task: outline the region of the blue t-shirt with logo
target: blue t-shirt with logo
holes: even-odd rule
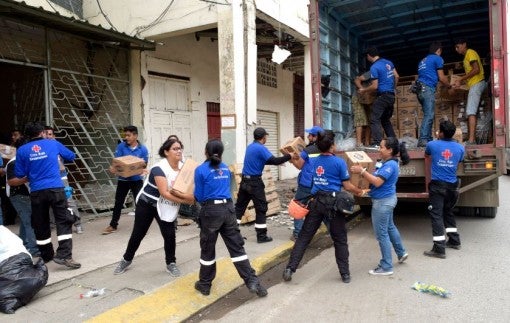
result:
[[[337,156],[330,154],[322,154],[312,160],[312,167],[313,171],[312,176],[313,180],[313,184],[311,192],[312,195],[319,191],[334,192],[339,192],[342,187],[342,182],[349,180],[350,176],[345,161]]]
[[[201,203],[209,200],[220,199],[230,199],[231,197],[230,185],[231,177],[231,173],[227,165],[223,163],[218,164],[218,168],[214,168],[210,165],[210,161],[206,161],[195,169],[194,178],[195,187],[194,190],[194,195],[197,202]]]
[[[267,147],[258,141],[255,141],[247,147],[244,160],[244,164],[242,172],[243,175],[258,176],[262,175],[263,170],[266,163],[273,155],[268,149]]]
[[[143,159],[148,164],[148,151],[146,147],[140,143],[134,148],[130,146],[124,141],[117,146],[114,156],[119,157],[131,155]],[[119,176],[117,180],[130,181],[134,181],[143,180],[143,176],[139,175],[128,177],[123,177]]]
[[[308,146],[302,151],[300,155],[304,162],[304,163],[298,176],[298,185],[306,187],[312,187],[312,179],[313,171],[312,160],[321,155],[318,147],[314,144]]]
[[[432,157],[431,170],[431,179],[451,183],[457,183],[457,171],[458,165],[464,158],[465,149],[462,145],[450,139],[443,139],[431,141],[426,145],[425,154]]]
[[[374,199],[379,199],[388,197],[392,196],[396,194],[396,184],[398,180],[399,172],[399,165],[397,160],[392,158],[383,162],[378,168],[379,162],[376,165],[375,171],[372,174],[385,180],[381,186],[377,187],[372,184],[369,185],[370,191],[369,195]]]
[[[434,54],[430,54],[422,59],[418,65],[418,81],[434,89],[435,90],[439,79],[438,78],[437,70],[443,69],[444,62],[441,56]]]
[[[75,159],[75,154],[58,141],[50,139],[37,138],[19,147],[16,153],[16,162],[14,172],[16,177],[21,178],[28,177],[29,184],[31,192],[53,188],[65,188],[60,174],[59,155],[65,161],[71,161]]]
[[[380,58],[374,62],[370,68],[370,79],[378,79],[378,86],[377,90],[379,93],[384,92],[394,92],[395,86],[394,70],[394,66],[392,62],[384,58]]]

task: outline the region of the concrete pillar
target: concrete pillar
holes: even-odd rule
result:
[[[222,137],[225,147],[225,151],[223,155],[223,160],[226,164],[243,163],[247,142],[251,142],[252,138],[251,133],[253,129],[247,129],[247,125],[256,122],[256,64],[255,13],[254,4],[245,4],[243,0],[233,0],[231,6],[218,6],[218,42],[221,115],[222,119]],[[254,22],[247,25],[246,20]],[[245,11],[245,5],[251,9]],[[235,120],[235,124],[231,123]]]
[[[312,127],[314,125],[313,116],[314,111],[313,110],[312,82],[311,64],[310,49],[310,45],[305,45],[304,48],[304,93],[304,123],[305,129]]]

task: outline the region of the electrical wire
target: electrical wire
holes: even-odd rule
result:
[[[161,22],[162,19],[166,14],[175,1],[176,0],[172,0],[170,3],[156,19],[150,23],[144,26],[140,26],[135,28],[133,31],[134,32],[136,37],[140,37],[138,36],[143,32],[148,30],[156,25]]]
[[[98,6],[101,13],[105,19],[110,25],[113,30],[116,31],[117,31],[117,30],[112,23],[108,17],[103,10],[101,5],[99,1],[100,0],[96,0]]]
[[[213,4],[224,5],[231,5],[231,3],[230,3],[226,0],[225,1],[225,3],[222,3],[210,0],[198,0],[200,1]]]

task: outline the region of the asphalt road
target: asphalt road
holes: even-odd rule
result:
[[[462,242],[462,250],[448,249],[446,260],[424,257],[422,252],[432,247],[430,222],[424,207],[418,205],[414,211],[398,215],[395,219],[409,254],[408,260],[403,264],[395,264],[393,276],[375,277],[368,274],[368,270],[374,268],[380,256],[378,245],[373,235],[370,220],[366,219],[349,232],[350,260],[352,280],[351,284],[343,284],[338,274],[332,248],[326,250],[305,264],[294,274],[291,282],[279,282],[270,288],[268,297],[262,299],[252,298],[220,317],[214,315],[214,307],[208,310],[209,314],[202,317],[202,321],[242,322],[336,322],[340,320],[350,322],[510,322],[510,282],[508,278],[510,265],[509,249],[510,241],[510,201],[507,197],[510,192],[510,177],[503,175],[500,179],[500,205],[496,219],[458,216],[457,220]],[[452,294],[446,298],[413,290],[411,286],[417,281],[443,287]]]

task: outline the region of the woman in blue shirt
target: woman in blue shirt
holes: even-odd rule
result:
[[[382,258],[376,268],[368,272],[372,275],[389,275],[393,274],[393,265],[391,248],[393,247],[397,255],[399,263],[403,263],[407,259],[408,255],[402,243],[399,231],[393,221],[393,211],[397,203],[396,186],[399,174],[399,162],[397,157],[400,153],[400,159],[405,166],[409,161],[409,156],[405,147],[405,143],[399,143],[398,139],[394,137],[390,137],[382,140],[379,150],[381,155],[382,160],[377,162],[374,173],[370,175],[363,166],[357,165],[351,166],[351,173],[361,174],[370,184],[370,192],[369,194],[372,199],[372,210],[371,215],[373,228],[381,250]]]
[[[216,275],[215,245],[219,234],[221,235],[229,252],[232,261],[240,276],[244,281],[250,292],[255,293],[260,297],[267,296],[267,290],[260,284],[259,280],[250,264],[244,248],[244,241],[239,229],[230,190],[231,174],[227,165],[223,163],[221,159],[224,148],[223,143],[218,140],[211,140],[206,145],[205,149],[206,161],[195,170],[194,179],[195,186],[194,193],[195,199],[202,206],[199,214],[200,232],[200,244],[201,250],[199,279],[195,284],[195,289],[205,296],[209,295],[213,279]]]
[[[345,161],[334,154],[335,148],[334,133],[330,130],[326,130],[318,133],[317,146],[321,152],[320,156],[314,158],[312,162],[313,172],[311,195],[313,195],[313,199],[309,204],[310,211],[304,221],[302,229],[296,241],[286,268],[283,273],[283,277],[284,281],[290,281],[300,262],[304,254],[307,247],[318,229],[325,218],[330,219],[330,226],[329,230],[334,244],[336,261],[341,278],[344,283],[348,283],[351,281],[348,258],[349,254],[347,240],[347,231],[345,225],[345,216],[342,211],[336,208],[337,199],[344,198],[346,192],[342,192],[342,187],[346,190],[354,193],[358,195],[362,195],[362,190],[353,185],[350,181],[350,177]],[[354,202],[352,196],[346,198],[352,200],[352,206]]]

